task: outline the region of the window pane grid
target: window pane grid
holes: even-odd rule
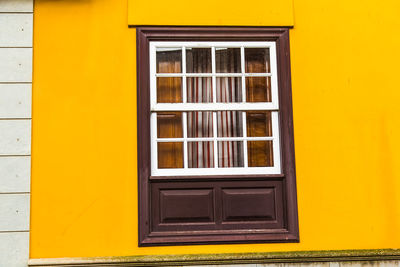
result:
[[[178,111],[182,112],[182,138],[155,138],[153,145],[164,143],[178,142],[183,144],[183,169],[190,171],[201,168],[209,168],[211,167],[200,166],[194,167],[189,162],[188,145],[199,144],[206,142],[213,147],[212,156],[213,164],[210,169],[228,169],[228,173],[231,168],[247,169],[260,169],[260,167],[249,167],[248,156],[248,142],[263,141],[268,141],[273,143],[272,167],[280,172],[279,147],[278,117],[277,96],[274,92],[276,89],[276,69],[272,61],[270,69],[265,73],[246,73],[246,65],[245,48],[253,46],[241,45],[214,45],[198,47],[191,43],[187,45],[178,44],[181,50],[181,73],[159,73],[153,72],[152,76],[157,87],[157,77],[182,77],[182,103],[153,103],[151,110],[152,114],[159,111]],[[273,111],[272,126],[274,129],[272,136],[247,137],[247,124],[246,111],[248,110]],[[271,102],[264,102],[252,103],[246,102],[246,77],[272,77],[272,98]],[[212,112],[212,125],[213,137],[188,137],[188,112],[195,112],[202,111],[207,111]],[[202,48],[206,47],[211,49],[211,73],[187,73],[187,64],[186,51],[187,47],[194,48]],[[188,92],[187,77],[206,77],[211,78],[212,92],[212,103],[192,102],[188,104]],[[240,72],[236,73],[230,73],[216,72],[216,48],[238,48],[240,52]],[[241,79],[240,82],[241,89],[239,102],[217,102],[224,99],[217,100],[217,79],[220,77],[236,77]],[[240,112],[242,131],[241,136],[236,137],[226,136],[222,137],[218,135],[218,112]],[[228,152],[241,153],[239,157],[232,158],[227,160],[226,155],[221,158],[221,153],[226,153],[228,147]],[[179,169],[161,169],[162,173],[168,174],[170,171]],[[273,53],[268,49],[271,60],[274,59]],[[165,47],[169,47],[176,46],[174,44],[170,44]],[[223,61],[218,64],[231,64]],[[229,84],[229,90],[232,90],[232,84]],[[152,127],[157,127],[153,120]],[[221,147],[224,147],[224,152],[221,151]],[[226,162],[222,167],[221,162]],[[232,101],[232,95],[228,98]],[[227,90],[220,87],[220,90]],[[151,157],[158,157],[156,154]],[[157,47],[162,47],[157,44]]]
[[[278,144],[277,133],[274,131],[271,136],[247,136],[247,129],[249,126],[246,121],[247,119],[246,112],[242,112],[241,116],[242,120],[241,126],[242,124],[241,136],[221,136],[222,134],[218,132],[218,119],[217,111],[212,112],[212,122],[213,128],[211,137],[187,137],[189,136],[187,128],[188,120],[188,116],[187,112],[182,112],[182,137],[174,138],[156,138],[156,144],[165,143],[183,143],[183,169],[195,168],[196,167],[190,167],[188,152],[188,146],[195,143],[208,142],[213,146],[211,158],[215,162],[209,167],[204,166],[196,168],[202,168],[216,169],[228,167],[221,166],[221,162],[228,162],[220,158],[221,149],[226,149],[229,144],[229,148],[234,148],[238,145],[243,146],[243,152],[241,162],[243,162],[243,166],[238,167],[232,166],[227,166],[233,168],[249,168],[247,146],[248,142],[261,141],[272,141],[274,149],[273,148],[274,156],[273,154],[274,167],[278,162],[278,156],[276,147]],[[279,112],[272,112],[273,116],[272,117],[273,125],[278,118],[277,113]],[[229,164],[234,165],[232,158]]]

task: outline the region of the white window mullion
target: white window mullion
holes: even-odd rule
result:
[[[244,48],[242,45],[241,50],[241,65],[242,81],[241,79],[242,85],[242,102],[245,103],[246,101],[246,92],[245,75],[245,61]]]
[[[182,47],[182,99],[183,103],[186,103],[187,101],[187,94],[186,96],[187,91],[186,86],[187,88],[186,81],[186,48],[184,47]]]
[[[214,155],[214,168],[218,168],[218,151],[217,134],[217,113],[215,112],[213,112],[213,135]]]
[[[184,159],[183,157],[184,163],[184,168],[187,169],[188,167],[188,154],[187,141],[188,143],[187,136],[187,112],[183,112],[183,126],[182,124],[183,130],[183,141],[184,139],[183,145]]]
[[[153,112],[152,112],[150,116],[151,130],[151,169],[153,170],[158,169],[158,156],[157,158],[158,153],[157,136],[157,113]]]
[[[156,91],[157,86],[156,69],[156,46],[151,44],[150,45],[149,53],[150,61],[150,89],[151,87],[150,94],[150,106],[152,110],[156,105],[157,98]],[[150,131],[151,139],[150,137],[151,147],[151,169],[153,170],[158,169],[158,149],[156,139],[157,141],[157,115],[155,112],[151,112],[150,117],[151,133]]]
[[[279,107],[279,103],[278,88],[277,69],[277,65],[276,50],[275,43],[272,44],[269,50],[270,52],[270,56],[271,76],[271,90],[272,102],[278,109]]]
[[[243,144],[243,151],[244,167],[247,168],[248,166],[248,157],[247,136],[247,129],[246,116],[246,112],[242,112],[243,131],[243,135],[244,139]]]
[[[197,137],[193,138],[185,138],[187,142],[196,142],[215,141],[213,140],[222,141],[265,141],[272,140],[275,138],[273,137],[215,137],[217,138],[211,137]],[[183,142],[184,138],[157,138],[157,142]]]
[[[212,85],[213,99],[213,103],[216,103],[216,75],[215,77],[216,71],[216,64],[215,51],[215,47],[212,47],[212,53],[211,57],[212,63]]]
[[[247,130],[246,115],[246,111],[242,111],[242,119],[243,135],[244,139],[243,144],[243,155],[244,167],[247,168],[248,166],[248,154],[247,149],[248,151],[246,136],[247,138]],[[245,103],[246,101],[246,97],[245,68],[245,50],[243,45],[240,49],[241,53],[241,65],[242,81],[241,79],[242,85],[242,102]]]
[[[188,167],[188,158],[187,137],[187,112],[182,112],[183,118],[182,117],[183,138],[184,142],[183,143],[183,158],[184,168],[187,169]],[[187,103],[187,92],[186,65],[186,47],[182,47],[182,75],[183,73],[182,80],[182,99],[183,103]]]
[[[273,112],[271,113],[272,125],[272,131],[273,141],[272,139],[273,145],[273,160],[274,168],[278,171],[276,172],[281,173],[281,169],[280,162],[281,164],[280,153],[280,141],[279,122],[279,113],[277,112]]]
[[[217,134],[218,129],[217,128],[217,116],[215,110],[213,113],[213,133],[214,141],[213,139],[214,155],[214,168],[218,168],[218,151]],[[217,99],[216,96],[216,75],[215,77],[216,71],[216,58],[215,47],[211,47],[212,56],[211,54],[212,66],[212,86],[213,98],[213,102],[215,105]]]
[[[151,111],[231,111],[264,110],[277,111],[279,108],[272,103],[268,102],[269,103],[263,103],[257,102],[259,103],[170,103],[159,103],[154,106]]]
[[[182,76],[191,77],[211,77],[214,75],[211,73],[185,73],[187,74],[179,73],[156,73],[155,76],[158,77],[184,77]],[[270,73],[243,73],[245,74],[237,73],[218,73],[218,77],[243,77],[241,76],[250,77],[270,77],[273,75]]]
[[[150,55],[150,89],[151,87],[150,94],[150,105],[152,110],[155,107],[157,99],[157,94],[156,96],[157,89],[156,91],[157,85],[157,79],[155,78],[156,74],[156,49],[155,45],[150,45],[149,53]]]

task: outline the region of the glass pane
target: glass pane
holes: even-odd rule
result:
[[[214,151],[213,142],[188,142],[188,167],[191,168],[213,168],[214,166]]]
[[[157,80],[157,102],[160,103],[181,103],[182,101],[182,78],[178,77],[158,77]]]
[[[188,112],[187,115],[187,136],[191,138],[194,137],[212,137],[213,135],[213,117],[212,112]]]
[[[156,53],[156,69],[157,73],[181,73],[182,59],[182,49],[180,48],[157,48]]]
[[[240,73],[241,71],[241,61],[240,48],[216,48],[215,54],[216,58],[216,72],[219,73]]]
[[[218,165],[220,168],[227,167],[242,167],[244,166],[243,161],[244,163],[243,156],[243,142],[241,141],[219,141],[218,144]]]
[[[213,102],[212,77],[188,77],[187,80],[187,102],[190,103],[208,103]]]
[[[271,112],[269,111],[247,111],[246,114],[247,132],[247,136],[252,137],[268,137],[272,136],[272,131]]]
[[[273,165],[273,144],[271,140],[267,140],[269,141],[248,141],[248,166],[251,167],[272,167]]]
[[[241,102],[242,100],[242,90],[241,77],[217,77],[216,80],[216,94],[217,102]]]
[[[157,113],[157,137],[160,138],[181,138],[183,137],[182,130],[182,112],[161,112]]]
[[[189,73],[211,73],[212,70],[211,65],[211,49],[209,48],[186,48],[186,72]]]
[[[271,78],[269,77],[247,77],[246,80],[246,101],[249,102],[271,102]]]
[[[245,69],[246,73],[269,73],[270,71],[270,61],[269,48],[245,48]]]
[[[218,137],[242,137],[243,135],[243,128],[242,111],[218,111],[217,114],[217,125]]]
[[[183,168],[183,143],[181,142],[162,142],[158,143],[158,168]]]

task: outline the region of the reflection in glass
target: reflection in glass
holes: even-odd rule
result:
[[[208,103],[213,102],[212,77],[188,77],[187,80],[187,102],[190,103]]]
[[[182,130],[182,112],[158,112],[157,115],[157,137],[160,138],[179,138],[183,137]]]
[[[182,78],[178,77],[157,77],[157,103],[181,103],[182,101]]]
[[[249,102],[271,102],[271,77],[247,77],[246,80],[246,101]]]
[[[189,73],[211,73],[212,69],[211,68],[211,49],[209,48],[186,48],[186,72]]]
[[[159,142],[158,145],[158,168],[183,168],[183,143],[181,142]]]
[[[218,137],[242,137],[243,135],[243,128],[242,111],[218,111],[217,114]]]
[[[248,141],[247,147],[248,151],[248,166],[251,167],[272,167],[273,165],[273,144],[271,140],[267,140],[269,141]]]
[[[243,161],[244,163],[243,156],[243,142],[241,141],[218,141],[218,167],[222,168],[227,167],[242,167],[244,166]]]
[[[216,94],[217,102],[222,102],[226,103],[235,102],[241,102],[242,100],[242,90],[241,77],[217,77],[216,80]]]
[[[241,71],[241,61],[240,48],[216,48],[215,54],[216,58],[216,72],[219,73],[240,73]]]
[[[269,111],[247,111],[246,114],[247,132],[247,136],[250,137],[268,137],[272,136],[272,131],[271,112]]]
[[[213,117],[212,112],[188,112],[187,115],[187,136],[191,138],[194,137],[212,137],[213,135]]]
[[[181,48],[157,48],[156,53],[156,69],[157,73],[181,73],[182,67],[181,69],[182,63],[182,52]]]
[[[269,73],[270,71],[270,61],[269,48],[245,48],[245,69],[246,73]]]
[[[205,141],[207,142],[189,142],[187,143],[188,147],[188,167],[191,168],[213,168],[214,166],[214,149],[213,142]]]

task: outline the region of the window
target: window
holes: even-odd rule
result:
[[[279,131],[278,115],[279,111],[275,42],[203,42],[150,42],[151,157],[151,175],[156,176],[184,175],[247,174],[280,174]]]
[[[288,28],[137,28],[138,52],[138,123],[139,213],[139,245],[193,244],[263,242],[297,242],[298,236],[290,78]]]

